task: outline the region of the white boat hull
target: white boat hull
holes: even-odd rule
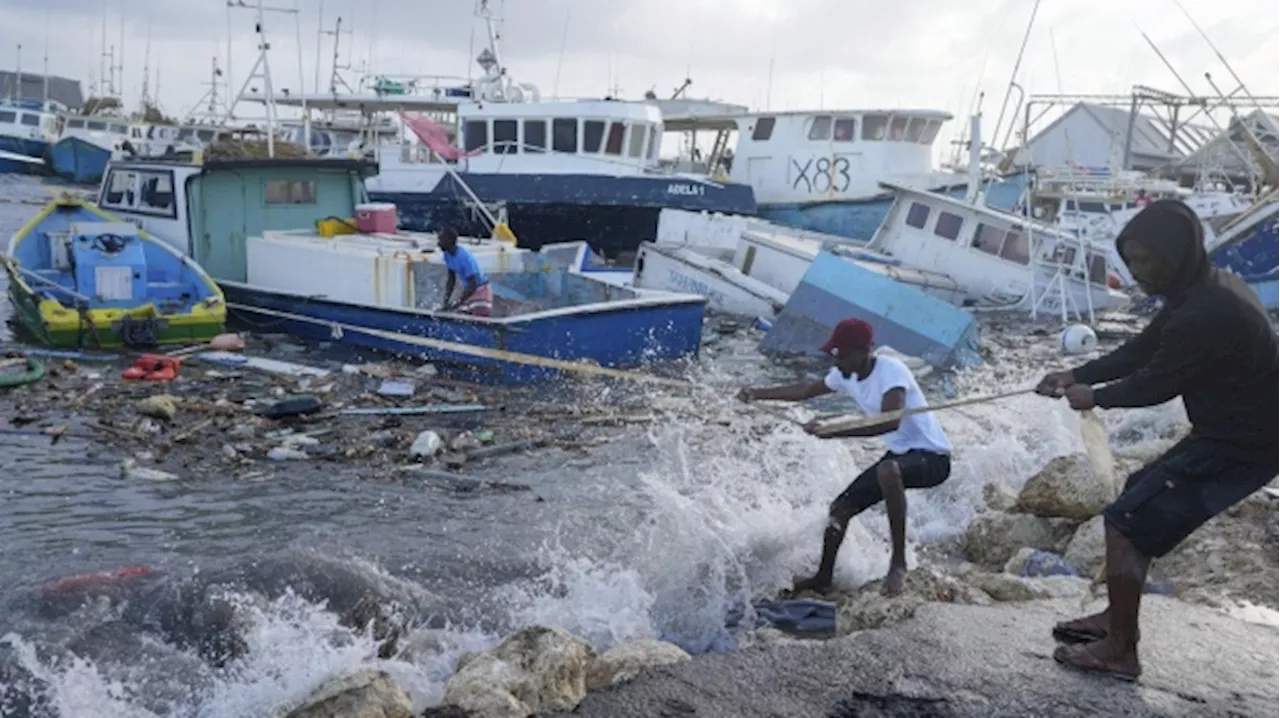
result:
[[[632,283],[638,288],[669,292],[698,294],[707,297],[709,309],[730,314],[755,317],[773,317],[785,305],[789,294],[743,274],[727,262],[701,254],[690,248],[648,244],[641,246],[637,255]]]

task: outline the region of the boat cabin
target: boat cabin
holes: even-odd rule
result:
[[[978,305],[1014,307],[1035,304],[1042,310],[1052,312],[1062,309],[1061,297],[1065,295],[1072,309],[1082,311],[1116,306],[1127,299],[1114,289],[1119,280],[1112,271],[1119,258],[1113,252],[1076,237],[1027,223],[1024,218],[979,204],[970,204],[956,198],[883,182],[882,186],[895,192],[895,201],[868,246],[886,252],[914,268],[948,274],[969,291]]]
[[[457,162],[459,171],[480,173],[640,175],[656,167],[663,131],[662,114],[657,108],[641,103],[592,100],[584,101],[505,103],[464,103],[457,106],[455,134],[460,148],[471,156]],[[437,163],[442,161],[424,146],[416,145],[415,151],[407,149],[400,154],[404,163]]]
[[[799,204],[860,199],[882,194],[877,182],[892,175],[928,175],[933,173],[933,145],[943,124],[953,117],[947,112],[931,110],[810,110],[788,112],[758,113],[713,117],[666,118],[669,132],[715,130],[718,138],[704,163],[695,143],[694,169],[715,175],[717,169],[726,170],[728,181],[752,185],[761,204]],[[736,143],[728,137],[736,132]]]
[[[1037,222],[1054,226],[1069,232],[1084,233],[1101,219],[1109,224],[1109,214],[1137,208],[1145,202],[1168,198],[1181,199],[1190,193],[1175,182],[1148,177],[1138,172],[1112,173],[1105,169],[1069,168],[1062,170],[1042,168],[1037,170],[1034,181],[1028,185],[1026,197],[1015,212],[1025,214]]]
[[[29,156],[42,156],[48,145],[56,141],[61,130],[59,112],[66,109],[56,103],[33,100],[0,100],[0,149]]]
[[[97,200],[98,206],[123,219],[132,222],[199,263],[215,280],[246,281],[245,239],[269,230],[288,230],[315,226],[317,221],[332,216],[345,219],[354,216],[356,205],[367,201],[363,180],[377,172],[377,164],[360,160],[275,158],[263,159],[212,160],[202,163],[186,161],[142,160],[111,161],[102,179]]]

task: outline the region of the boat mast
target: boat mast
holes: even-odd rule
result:
[[[268,7],[263,4],[263,0],[258,0],[256,6],[247,5],[243,0],[226,0],[229,8],[251,9],[256,11],[255,31],[258,37],[258,57],[240,90],[233,99],[223,124],[235,119],[235,109],[251,90],[250,86],[256,78],[262,80],[263,90],[259,97],[266,107],[265,116],[268,156],[274,158],[276,126],[278,122],[277,107],[274,101],[274,87],[272,81],[268,57],[270,46],[266,36],[265,21],[265,13],[272,12],[295,15],[295,20],[299,13],[297,7],[290,8]]]

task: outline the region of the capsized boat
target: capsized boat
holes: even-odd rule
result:
[[[225,331],[226,303],[221,289],[197,264],[129,222],[123,222],[88,202],[65,195],[52,200],[11,238],[2,260],[9,275],[9,297],[19,323],[32,334],[35,341],[52,347],[145,348],[161,345],[202,343]]]

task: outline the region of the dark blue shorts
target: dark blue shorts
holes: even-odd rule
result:
[[[1189,438],[1181,441],[1151,463],[1128,477],[1123,493],[1102,512],[1108,523],[1130,540],[1143,555],[1155,558],[1164,556],[1207,521],[1267,485],[1280,471],[1280,460],[1274,452],[1258,454],[1251,460],[1246,456],[1237,456],[1206,440]]]
[[[840,513],[848,517],[854,516],[883,500],[883,495],[877,477],[878,466],[887,461],[894,461],[898,463],[904,487],[910,489],[930,488],[941,484],[950,476],[951,462],[949,455],[922,450],[912,450],[899,455],[887,452],[873,465],[862,472],[837,498],[831,506],[831,514]]]

